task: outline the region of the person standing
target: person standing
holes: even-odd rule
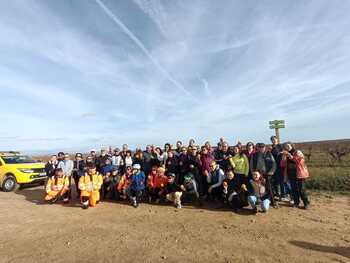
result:
[[[229,159],[232,157],[229,150],[229,146],[227,142],[222,142],[218,148],[215,152],[214,156],[217,163],[225,172],[229,167],[230,165],[230,163]]]
[[[305,209],[308,209],[310,205],[305,189],[304,183],[305,179],[309,176],[305,163],[304,157],[302,153],[294,148],[291,143],[285,143],[283,147],[284,148],[282,160],[281,165],[285,170],[287,178],[290,181],[292,196],[294,203],[294,207],[299,207],[300,199],[303,201]]]
[[[72,174],[74,166],[74,164],[70,157],[68,153],[65,153],[64,158],[61,162],[60,161],[57,168],[63,169],[62,170],[64,174],[68,179],[69,183],[69,187],[68,198],[70,201],[71,197],[71,190],[72,178]]]
[[[120,171],[121,173],[121,169],[124,163],[123,164],[123,159],[121,155],[120,156],[120,151],[117,147],[114,151],[114,153],[111,158],[112,163],[113,167],[116,171]]]
[[[272,147],[271,154],[272,154],[276,162],[276,169],[271,179],[272,181],[272,189],[274,196],[278,197],[281,202],[283,200],[282,199],[286,197],[286,189],[284,188],[283,179],[283,174],[280,163],[281,163],[282,158],[282,154],[283,148],[279,142],[277,137],[275,136],[271,136],[270,141],[271,139]]]
[[[176,157],[179,157],[180,153],[181,155],[182,149],[182,142],[181,141],[177,141],[176,143],[176,147],[175,152]]]
[[[143,170],[146,175],[148,175],[150,173],[152,165],[152,150],[151,145],[147,145],[145,151],[143,153]]]
[[[75,184],[77,196],[78,200],[80,197],[80,192],[79,185],[78,187],[80,177],[85,174],[85,162],[83,159],[83,155],[80,153],[76,153],[74,162],[73,167],[73,177]]]
[[[55,169],[57,168],[58,164],[57,156],[56,155],[52,155],[50,159],[46,164],[45,166],[45,170],[47,178],[52,177],[54,174]],[[46,181],[47,183],[47,180]]]
[[[276,170],[276,162],[272,154],[266,150],[266,145],[263,143],[257,143],[256,147],[257,151],[255,152],[251,158],[250,163],[250,167],[251,175],[252,173],[257,171],[266,179],[266,183],[270,189],[269,193],[271,196],[270,195],[271,205],[276,208],[277,208],[277,204],[274,199],[273,196],[271,189],[272,189],[271,184],[271,178],[275,172]]]
[[[236,178],[236,182],[238,182],[240,186],[241,185],[243,184],[248,185],[249,179],[248,180],[249,168],[249,162],[247,156],[242,152],[241,148],[237,145],[233,147],[233,154],[234,156],[230,158],[230,163],[231,165]]]
[[[202,184],[201,188],[204,196],[204,198],[208,190],[208,187],[207,178],[211,169],[210,170],[210,165],[214,158],[211,152],[210,151],[211,147],[210,149],[208,146],[202,146],[201,149],[201,168],[202,180]]]

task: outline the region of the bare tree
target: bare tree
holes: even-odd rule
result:
[[[308,151],[304,153],[304,155],[309,163],[310,159],[311,161],[312,151],[312,146],[309,146]]]
[[[341,149],[330,149],[329,148],[328,153],[332,160],[340,163],[343,161],[343,157],[347,156],[346,155],[350,153],[350,149],[343,148]]]

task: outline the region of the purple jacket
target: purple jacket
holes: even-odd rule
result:
[[[212,154],[208,154],[206,155],[201,155],[202,171],[202,172],[207,171],[209,172],[210,171],[210,167],[209,167],[211,162],[215,159],[214,158]]]

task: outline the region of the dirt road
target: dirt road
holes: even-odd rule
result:
[[[168,206],[159,206],[143,204],[136,210],[127,204],[106,202],[93,209],[83,210],[76,204],[66,205],[47,205],[42,202],[43,192],[40,187],[23,189],[15,193],[0,192],[0,262],[176,262],[350,262],[350,206],[348,197],[312,197],[313,207],[308,211],[286,207],[271,210],[268,214],[251,215],[248,211],[238,215],[229,211],[185,206],[181,211]]]

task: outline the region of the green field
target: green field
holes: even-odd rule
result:
[[[342,193],[346,194],[350,194],[350,140],[336,140],[334,141],[326,141],[302,143],[296,144],[296,147],[304,152],[307,164],[310,171],[310,178],[307,182],[307,188],[316,191],[325,191]]]

